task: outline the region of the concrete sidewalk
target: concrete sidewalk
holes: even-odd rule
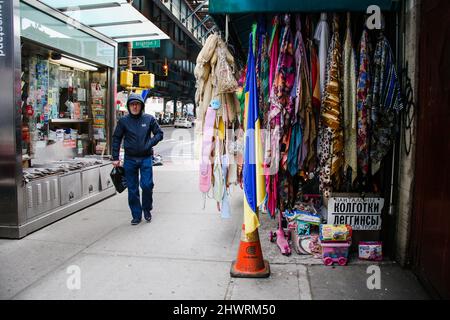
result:
[[[235,259],[239,245],[242,220],[242,191],[235,187],[231,199],[232,219],[222,220],[213,200],[208,199],[203,210],[203,197],[198,190],[198,171],[182,168],[168,163],[163,166],[154,168],[155,180],[153,221],[149,224],[144,222],[137,226],[131,226],[126,192],[112,197],[70,216],[32,234],[21,240],[0,240],[0,299],[214,299],[294,299],[427,299],[428,297],[412,274],[391,263],[381,264],[382,288],[378,290],[367,290],[366,282],[368,277],[366,264],[352,263],[348,266],[332,268],[323,266],[320,260],[302,257],[295,254],[289,257],[282,256],[275,244],[268,242],[268,230],[276,228],[276,221],[262,216],[260,235],[264,256],[271,264],[271,276],[266,279],[236,279],[229,276],[231,261]],[[79,267],[81,283],[80,290],[68,290],[73,266]]]

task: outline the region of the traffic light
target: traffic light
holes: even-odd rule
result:
[[[129,87],[133,86],[133,73],[128,70],[125,70],[120,72],[120,85],[123,87]]]
[[[163,66],[163,72],[164,76],[166,76],[167,78],[168,74],[169,68],[167,61],[167,59],[165,59],[165,62]]]
[[[139,77],[139,87],[144,88],[154,88],[154,84],[155,80],[154,74],[150,73],[146,73],[148,74],[140,74]]]

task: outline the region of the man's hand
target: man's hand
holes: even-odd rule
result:
[[[116,160],[118,161],[113,161],[113,163],[112,163],[114,167],[119,167],[120,165],[120,160]]]

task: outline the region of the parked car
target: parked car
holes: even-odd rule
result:
[[[161,123],[159,124],[166,125],[167,125],[171,123],[171,119],[167,117],[166,117],[162,119],[161,118]]]
[[[195,123],[195,118],[192,116],[190,116],[187,118],[188,120],[189,121],[192,123],[193,126]]]
[[[192,126],[192,122],[187,120],[186,118],[179,118],[181,119],[176,119],[174,125],[175,128],[182,127],[187,128],[191,128]]]

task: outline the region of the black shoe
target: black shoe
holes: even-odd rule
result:
[[[152,216],[150,211],[144,211],[144,217],[147,222],[151,222],[152,218]]]
[[[139,219],[132,219],[131,224],[132,225],[136,225],[140,223],[142,221]]]

